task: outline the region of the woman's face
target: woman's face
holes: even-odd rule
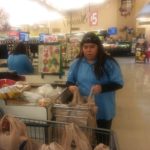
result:
[[[96,59],[97,54],[98,50],[98,46],[96,44],[92,43],[84,43],[82,47],[83,52],[84,56],[87,60],[92,61]]]

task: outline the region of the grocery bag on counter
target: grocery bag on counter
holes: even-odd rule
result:
[[[37,91],[37,92],[43,96],[43,97],[50,98],[56,98],[62,91],[62,89],[58,87],[57,88],[53,88],[50,84],[45,84],[41,86],[40,86]]]
[[[38,103],[39,100],[43,98],[43,96],[37,93],[28,91],[24,91],[21,96],[22,99],[27,101],[31,103]]]

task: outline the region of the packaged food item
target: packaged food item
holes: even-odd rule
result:
[[[0,79],[0,88],[8,86],[13,85],[17,82],[16,81],[9,79]]]
[[[21,92],[13,85],[11,86],[4,87],[0,89],[0,99],[7,100],[8,99],[12,99],[17,97],[20,96]]]
[[[32,89],[31,88],[31,85],[27,82],[23,81],[19,81],[15,83],[16,88],[21,92],[28,90]]]

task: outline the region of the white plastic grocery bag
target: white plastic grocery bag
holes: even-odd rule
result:
[[[26,127],[19,119],[6,115],[0,120],[0,149],[3,150],[19,150],[19,146],[20,147],[22,143],[27,141],[27,132]]]

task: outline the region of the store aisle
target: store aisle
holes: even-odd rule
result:
[[[135,64],[133,58],[116,58],[121,66],[125,82],[125,85],[123,89],[117,92],[117,115],[113,123],[113,130],[116,131],[118,139],[120,150],[149,150],[150,148],[150,95],[150,64]]]

